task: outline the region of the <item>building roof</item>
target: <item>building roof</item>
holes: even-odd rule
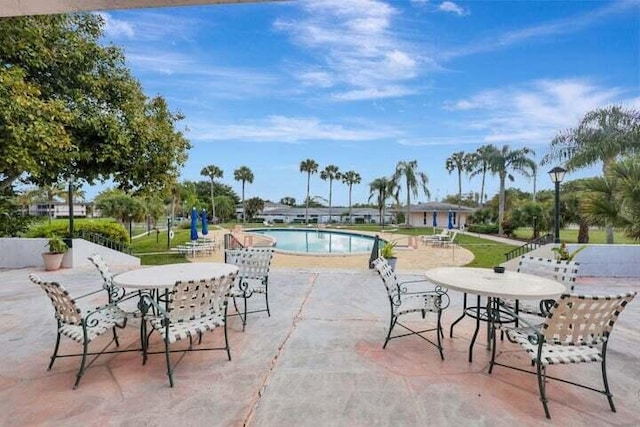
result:
[[[473,212],[477,209],[464,206],[460,206],[460,209],[458,209],[458,205],[447,203],[431,201],[423,203],[415,204],[411,204],[411,212],[434,212],[432,211],[441,212],[455,211],[464,212]],[[407,208],[405,207],[399,209],[401,212]]]

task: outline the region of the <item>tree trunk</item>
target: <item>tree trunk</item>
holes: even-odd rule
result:
[[[458,200],[458,211],[456,216],[457,224],[456,223],[458,230],[460,227],[460,219],[459,221],[461,204],[462,191],[461,176],[462,172],[459,168],[458,173],[458,185],[459,189]]]
[[[485,185],[486,169],[483,169],[482,179],[480,197],[480,203],[481,207],[484,207],[484,191]]]
[[[329,219],[328,223],[330,224],[331,223],[332,211],[332,179],[330,179],[330,185],[329,204]]]
[[[353,222],[352,217],[352,184],[349,184],[349,222],[350,224]]]
[[[242,184],[242,197],[243,215],[242,213],[243,219],[243,224],[246,223],[246,216],[245,197],[245,182],[243,179]]]
[[[583,221],[580,221],[579,224],[578,239],[578,243],[585,243],[583,244],[589,243],[589,228],[587,223]]]
[[[306,203],[305,216],[305,223],[308,224],[308,212],[309,204],[310,184],[310,172],[308,172],[307,191]]]
[[[410,191],[409,186],[407,181],[407,214],[405,220],[405,225],[408,226],[410,225]]]
[[[212,178],[211,185],[211,192],[212,210],[212,222],[213,222],[215,217],[216,217],[215,207],[214,192],[214,185],[213,180]]]
[[[499,224],[499,236],[503,236],[504,233],[503,228],[504,215],[505,205],[505,182],[506,176],[501,174],[500,177],[499,210],[499,215],[498,220]]]

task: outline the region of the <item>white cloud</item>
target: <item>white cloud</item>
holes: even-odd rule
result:
[[[135,33],[134,29],[132,24],[126,21],[117,19],[110,14],[102,12],[99,12],[98,15],[100,15],[105,23],[104,30],[105,36],[117,39],[122,38],[128,38],[130,39],[134,37]]]
[[[445,108],[459,114],[456,126],[472,130],[483,137],[481,142],[493,143],[548,144],[558,131],[575,126],[586,112],[614,103],[623,103],[624,90],[617,88],[604,88],[596,85],[587,80],[573,79],[564,80],[539,80],[522,86],[501,88],[496,90],[483,91],[466,99],[446,102]]]
[[[189,123],[191,129],[190,138],[196,140],[225,141],[278,142],[295,143],[318,140],[325,141],[367,141],[398,137],[402,134],[396,130],[380,126],[376,124],[354,126],[350,127],[340,124],[334,124],[324,123],[316,118],[304,118],[280,116],[273,115],[263,120],[257,120],[250,123],[245,122],[240,124],[212,124],[211,122]]]
[[[459,16],[463,16],[467,14],[468,13],[464,8],[453,2],[449,1],[444,1],[438,6],[438,10],[445,12],[451,13],[455,14]]]
[[[331,95],[332,98],[339,101],[354,101],[372,99],[395,98],[414,94],[416,91],[408,88],[397,86],[388,86],[381,88],[371,88],[359,89],[342,92],[338,92]]]
[[[392,26],[394,16],[398,13],[391,5],[375,0],[323,0],[311,2],[298,2],[303,12],[303,17],[295,20],[277,20],[274,24],[275,29],[288,33],[293,41],[314,57],[315,64],[299,67],[302,71],[295,72],[298,79],[306,86],[320,88],[331,88],[347,95],[337,97],[333,95],[333,99],[352,100],[373,99],[392,96],[396,93],[404,94],[412,91],[406,86],[418,75],[421,58],[410,44],[401,40],[394,32]]]

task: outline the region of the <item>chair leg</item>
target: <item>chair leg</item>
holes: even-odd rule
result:
[[[113,330],[113,338],[115,343],[117,347],[119,347],[119,343],[117,334],[115,325],[112,330]]]
[[[233,301],[234,308],[236,312],[240,318],[242,322],[243,326],[243,332],[245,328],[245,320],[243,316],[243,312],[240,311],[237,305],[236,297],[232,297]],[[245,307],[246,309],[246,304]]]
[[[546,368],[541,364],[539,360],[536,361],[536,366],[538,381],[541,402],[542,402],[546,417],[546,418],[551,419],[545,392],[545,386]]]
[[[58,351],[60,342],[61,334],[58,332],[55,345],[53,354],[51,357],[51,359],[49,365],[47,369],[48,371],[51,370],[52,367],[57,356]]]
[[[266,308],[268,315],[269,318],[270,316],[270,311],[268,295],[268,288],[269,287],[265,286],[265,298]]]
[[[169,378],[170,383],[170,387],[173,387],[174,383],[173,381],[172,370],[170,360],[169,345],[167,340],[165,338],[165,355],[167,366],[167,374]]]
[[[613,396],[610,391],[606,370],[606,341],[603,345],[603,349],[602,353],[603,355],[603,359],[601,363],[603,381],[605,389],[605,395],[606,395],[612,412],[616,412],[616,410],[613,401]]]
[[[473,349],[480,327],[480,305],[481,299],[480,301],[480,296],[477,296],[477,300],[476,323],[476,327],[470,344],[468,361],[471,363],[472,362],[473,354]]]
[[[383,349],[385,349],[390,339],[392,331],[394,327],[397,320],[397,317],[396,317],[392,315],[390,322],[389,328],[387,336],[383,345]]]
[[[227,353],[228,359],[230,361],[231,361],[230,346],[229,347],[227,328],[227,323],[225,318],[224,329],[225,349]]]
[[[77,375],[76,376],[76,380],[73,389],[77,389],[78,386],[82,376],[83,376],[85,368],[86,358],[88,350],[88,343],[86,339],[85,339],[83,343],[83,352],[82,356],[81,365]]]
[[[245,296],[243,297],[244,307],[244,315],[242,319],[243,323],[243,333],[245,330],[247,319],[247,297]]]
[[[495,363],[496,347],[496,333],[495,328],[496,327],[492,328],[492,350],[490,363],[488,373],[491,374]],[[504,333],[504,331],[501,331],[501,340]]]
[[[437,341],[438,345],[437,345],[441,358],[441,360],[444,360],[444,358],[441,339],[442,334],[441,315],[441,310],[438,310],[437,315]]]

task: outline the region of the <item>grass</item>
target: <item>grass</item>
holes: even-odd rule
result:
[[[605,244],[606,240],[605,229],[589,229],[589,244]],[[560,241],[568,243],[577,243],[578,229],[560,229]],[[640,242],[632,239],[624,235],[623,231],[616,230],[614,233],[614,242],[617,244],[639,244]],[[515,231],[515,237],[524,240],[530,240],[532,236],[532,228],[520,228]]]

